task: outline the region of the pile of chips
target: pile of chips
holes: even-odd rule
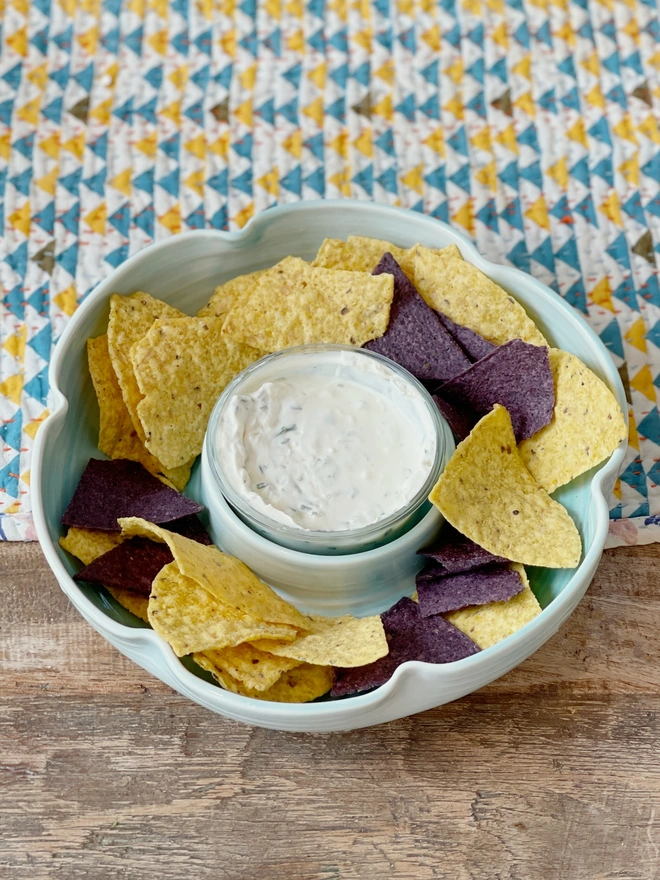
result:
[[[151,476],[141,465],[126,460],[104,461],[91,459],[61,520],[69,529],[59,544],[85,564],[74,576],[76,580],[104,587],[119,603],[146,622],[170,644],[177,656],[190,655],[228,691],[265,700],[300,702],[316,699],[329,691],[333,682],[332,666],[363,666],[384,657],[389,651],[381,619],[377,616],[359,619],[349,616],[333,618],[302,614],[257,578],[241,561],[217,550],[197,516],[202,507]]]
[[[606,459],[626,436],[626,422],[610,389],[574,355],[552,348],[520,304],[463,257],[455,245],[437,251],[417,245],[406,250],[387,242],[353,235],[346,241],[326,239],[311,264],[289,256],[270,269],[241,276],[223,284],[196,317],[188,316],[145,293],[111,297],[108,334],[88,341],[89,365],[100,408],[99,448],[114,462],[91,461],[62,520],[70,529],[60,544],[86,565],[75,578],[105,587],[121,604],[154,627],[179,656],[190,655],[226,689],[249,696],[280,701],[307,701],[330,692],[335,696],[353,695],[383,684],[408,659],[441,664],[465,658],[513,634],[541,611],[522,566],[576,567],[582,553],[580,534],[565,508],[548,494]],[[417,596],[403,599],[379,618],[327,618],[303,615],[279,597],[241,562],[215,549],[197,517],[201,507],[179,493],[201,448],[211,409],[234,375],[265,354],[310,342],[360,345],[394,360],[418,378],[429,390],[460,443],[429,497],[448,522],[437,545],[419,551],[427,559],[417,579]]]

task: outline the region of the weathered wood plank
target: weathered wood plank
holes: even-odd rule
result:
[[[28,880],[141,880],[145,878],[212,880],[382,880],[493,880],[650,880],[660,876],[660,768],[656,756],[660,734],[660,546],[608,551],[586,598],[562,630],[528,662],[481,692],[431,712],[367,731],[315,737],[258,730],[219,718],[185,700],[119,655],[80,618],[59,590],[36,545],[0,545],[0,787],[0,876]]]

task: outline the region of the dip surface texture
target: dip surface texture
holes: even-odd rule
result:
[[[230,486],[256,511],[284,525],[312,531],[347,531],[377,523],[407,506],[422,488],[434,464],[437,442],[433,421],[419,389],[380,361],[359,351],[328,351],[286,360],[234,393],[228,401],[216,438],[218,454]]]

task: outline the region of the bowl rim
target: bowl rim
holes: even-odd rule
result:
[[[246,241],[285,214],[304,214],[325,211],[358,213],[380,219],[387,216],[398,221],[415,216],[460,246],[463,257],[493,279],[523,281],[540,297],[560,305],[570,320],[576,323],[605,362],[606,382],[619,402],[627,424],[628,407],[621,379],[602,341],[580,313],[541,281],[518,269],[486,261],[466,235],[438,219],[403,208],[352,199],[316,199],[276,206],[254,216],[242,230],[228,232],[210,229],[189,231],[155,242],[128,258],[97,285],[76,310],[54,349],[49,367],[48,415],[35,438],[32,461],[32,505],[36,533],[45,557],[61,588],[84,618],[101,634],[132,657],[153,649],[182,693],[221,713],[250,722],[244,711],[258,711],[260,725],[280,727],[284,715],[294,724],[309,721],[338,728],[352,716],[370,714],[396,694],[403,678],[429,669],[436,680],[450,680],[459,668],[466,675],[498,666],[495,661],[513,653],[522,642],[543,644],[559,627],[585,590],[583,573],[595,569],[603,550],[609,526],[609,510],[604,488],[614,482],[623,462],[627,443],[626,439],[591,477],[590,493],[593,504],[594,539],[559,595],[536,617],[512,635],[488,649],[453,663],[440,665],[411,660],[398,667],[389,681],[375,690],[349,698],[300,704],[262,701],[232,693],[212,684],[186,669],[169,645],[150,628],[130,627],[111,619],[81,592],[62,562],[59,547],[50,539],[41,492],[45,452],[50,434],[66,417],[69,402],[58,386],[64,361],[75,340],[78,326],[99,302],[107,300],[118,279],[130,273],[140,262],[153,259],[162,249],[200,238],[233,246]],[[485,674],[479,688],[496,676]]]

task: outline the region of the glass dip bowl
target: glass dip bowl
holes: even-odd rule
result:
[[[394,540],[415,526],[429,510],[428,496],[453,449],[450,433],[430,395],[414,377],[398,365],[381,355],[350,346],[336,345],[307,345],[285,350],[265,357],[246,369],[227,386],[214,408],[206,434],[205,451],[211,476],[230,507],[245,524],[264,538],[289,549],[320,555],[345,555],[371,550]],[[263,387],[276,388],[278,382],[298,381],[300,388],[318,379],[329,387],[362,389],[367,397],[396,412],[424,448],[423,463],[403,503],[390,512],[385,509],[375,520],[356,527],[317,529],[302,525],[263,499],[256,490],[266,487],[266,481],[255,486],[245,465],[243,438],[248,429],[238,421],[236,414],[242,405],[253,402]],[[370,486],[376,499],[388,476],[381,466],[379,482],[376,478]],[[389,439],[375,432],[362,441],[372,447]],[[281,432],[292,431],[295,426],[282,428]]]

